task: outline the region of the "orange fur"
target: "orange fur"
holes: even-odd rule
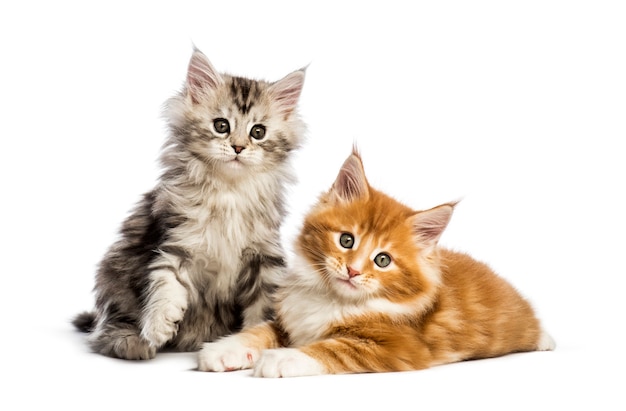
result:
[[[266,324],[243,332],[238,335],[258,350],[279,346],[295,348],[320,363],[325,373],[348,373],[416,370],[461,360],[493,357],[515,352],[554,349],[554,342],[543,331],[530,305],[513,287],[484,264],[465,254],[437,247],[437,242],[451,216],[455,204],[445,204],[426,211],[415,211],[368,185],[359,154],[355,151],[346,161],[330,191],[324,194],[306,217],[295,248],[299,263],[277,297],[277,318],[271,327]],[[375,261],[382,252],[392,260],[389,265],[380,268]],[[282,371],[278,365],[278,375],[307,375],[308,371]]]

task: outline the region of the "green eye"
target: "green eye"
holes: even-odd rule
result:
[[[261,140],[265,135],[266,130],[264,126],[260,124],[258,124],[253,126],[250,132],[250,136],[255,139],[257,140]]]
[[[221,118],[214,120],[214,125],[216,132],[221,134],[225,134],[230,132],[230,125],[228,121],[228,120]]]
[[[348,233],[342,233],[339,240],[341,246],[347,249],[351,249],[353,247],[354,243],[354,238],[352,234]]]
[[[377,266],[383,268],[388,266],[391,262],[391,258],[388,254],[384,253],[379,253],[379,254],[375,256],[374,261]]]

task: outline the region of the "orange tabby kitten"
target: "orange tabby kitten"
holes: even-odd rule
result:
[[[277,294],[277,319],[205,345],[199,354],[199,369],[203,371],[221,371],[254,368],[254,375],[262,377],[284,377],[325,374],[418,370],[441,364],[470,359],[493,357],[515,352],[553,349],[555,345],[551,337],[543,331],[529,303],[510,285],[484,264],[467,255],[438,247],[437,243],[452,215],[454,204],[446,204],[424,211],[414,211],[368,185],[359,153],[355,150],[344,164],[334,184],[307,216],[295,247],[296,257],[289,276]]]

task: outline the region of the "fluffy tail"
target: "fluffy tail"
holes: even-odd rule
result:
[[[92,331],[95,326],[96,316],[95,312],[84,312],[77,315],[72,321],[72,323],[79,331],[88,333]]]
[[[555,349],[556,348],[556,344],[553,338],[544,330],[542,330],[539,340],[537,350],[542,351],[550,351]]]

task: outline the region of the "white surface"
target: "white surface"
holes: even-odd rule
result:
[[[355,3],[311,2],[308,6],[293,2],[181,1],[166,6],[158,2],[4,2],[0,7],[0,168],[3,226],[1,308],[4,321],[0,342],[2,383],[1,409],[212,409],[216,407],[309,408],[422,409],[626,409],[623,391],[624,304],[624,139],[626,135],[626,12],[622,1],[414,2]],[[165,135],[160,106],[182,83],[193,43],[206,53],[219,70],[273,80],[309,63],[300,112],[309,124],[309,140],[296,159],[300,183],[291,189],[291,216],[285,226],[285,242],[290,241],[310,203],[330,185],[355,140],[360,145],[370,183],[418,209],[463,197],[442,242],[487,262],[531,300],[557,344],[557,350],[442,366],[421,372],[268,380],[254,379],[246,372],[215,374],[195,372],[195,354],[162,354],[150,362],[124,362],[89,353],[82,335],[71,330],[70,317],[93,306],[92,290],[95,267],[128,211],[157,177],[156,159]]]

